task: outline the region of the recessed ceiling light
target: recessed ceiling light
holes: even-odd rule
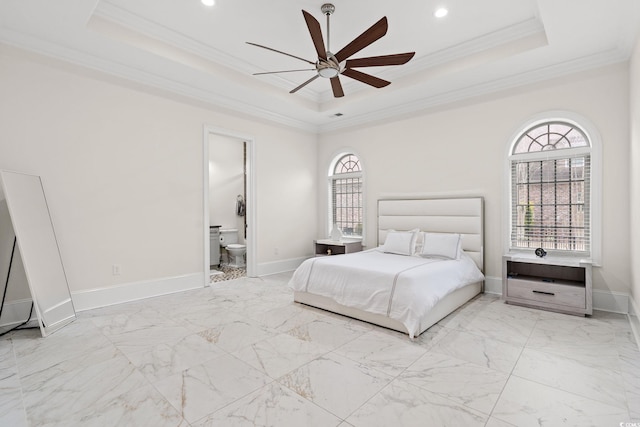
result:
[[[215,2],[215,0],[201,0],[202,4],[209,7],[214,6]]]
[[[448,13],[448,9],[441,7],[442,8],[438,8],[434,13],[434,16],[438,18],[442,18],[446,16]]]

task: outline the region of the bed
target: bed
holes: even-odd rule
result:
[[[377,229],[378,245],[374,248],[352,254],[311,258],[303,262],[293,275],[289,285],[294,290],[294,301],[326,310],[406,333],[413,339],[444,317],[483,291],[484,282],[483,231],[483,198],[468,198],[408,199],[387,199],[378,201],[378,224]],[[457,235],[457,251],[452,254],[448,252],[454,243]]]

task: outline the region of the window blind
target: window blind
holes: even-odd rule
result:
[[[362,235],[362,218],[363,208],[362,185],[362,176],[348,177],[333,178],[331,191],[332,197],[332,211],[333,223],[337,225],[345,235]]]
[[[512,199],[511,238],[511,246],[515,248],[534,248],[541,247],[549,250],[582,252],[589,253],[591,244],[590,225],[590,197],[591,159],[589,153],[558,158],[537,160],[511,160]]]

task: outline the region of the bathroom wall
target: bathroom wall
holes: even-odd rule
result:
[[[209,139],[209,225],[220,225],[224,228],[235,228],[239,230],[240,241],[244,244],[244,235],[243,231],[245,218],[236,214],[236,200],[238,195],[245,197],[244,190],[244,141],[230,137],[212,134]]]

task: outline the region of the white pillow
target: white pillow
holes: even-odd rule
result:
[[[450,259],[458,259],[461,251],[461,235],[453,233],[436,233],[422,232],[422,238],[423,242],[419,255],[423,257],[432,257]]]
[[[415,247],[418,234],[417,230],[413,231],[401,231],[389,230],[382,248],[382,252],[403,255],[413,255],[415,251]]]

